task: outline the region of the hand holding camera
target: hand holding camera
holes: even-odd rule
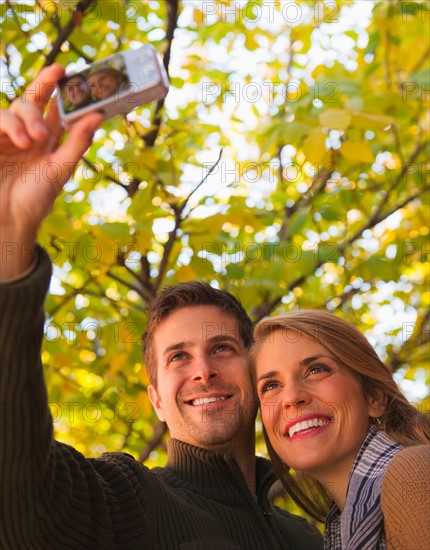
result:
[[[152,101],[164,98],[168,90],[168,80],[165,70],[152,46],[146,44],[139,48],[117,53],[101,61],[96,62],[79,72],[67,76],[60,81],[58,86],[60,115],[67,125],[73,122],[89,112],[97,111],[103,113],[105,120],[118,114],[124,114],[136,107]]]
[[[53,65],[42,70],[38,76],[28,87],[23,96],[14,100],[8,110],[2,110],[0,117],[0,229],[2,253],[10,252],[0,266],[1,280],[7,280],[24,272],[33,261],[32,254],[35,244],[38,227],[49,212],[57,196],[91,142],[94,132],[104,119],[100,113],[92,113],[78,121],[71,130],[67,140],[61,144],[63,130],[55,101],[46,109],[49,98],[57,82],[64,74],[64,68],[59,65]]]
[[[59,64],[44,68],[29,86],[23,96],[14,100],[8,110],[2,110],[0,118],[0,231],[2,243],[17,251],[8,255],[7,262],[1,262],[1,278],[5,280],[15,277],[26,270],[32,261],[31,253],[35,245],[38,227],[49,212],[57,196],[91,143],[95,131],[105,118],[129,111],[140,104],[163,97],[167,92],[167,79],[152,47],[146,46],[136,51],[122,53],[95,64],[87,69],[86,78],[89,88],[80,88],[80,75],[64,76],[64,69]],[[50,96],[59,82],[65,97],[55,97],[50,103]],[[70,128],[68,138],[62,143],[63,126],[60,115]],[[122,64],[117,64],[118,55]]]

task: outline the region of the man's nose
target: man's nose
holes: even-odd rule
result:
[[[202,357],[198,359],[195,369],[192,374],[193,381],[197,381],[202,383],[206,383],[208,381],[219,377],[219,371],[211,364],[210,360],[206,357]]]

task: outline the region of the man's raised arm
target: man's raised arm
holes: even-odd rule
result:
[[[38,228],[49,212],[57,196],[73,172],[80,159],[91,143],[94,132],[104,118],[99,114],[90,114],[80,120],[73,125],[66,141],[60,144],[63,131],[55,102],[51,102],[45,117],[45,111],[56,82],[64,75],[64,68],[59,65],[54,65],[42,70],[36,79],[30,84],[22,97],[13,101],[9,109],[0,111],[0,241],[1,247],[0,282],[6,282],[19,277],[26,272],[34,261],[34,251]],[[49,173],[49,166],[58,177],[55,182]]]
[[[89,497],[80,499],[81,505],[72,513],[65,513],[68,503],[76,499],[76,486],[87,488],[86,473],[77,466],[79,459],[74,460],[72,450],[60,453],[52,435],[52,421],[49,411],[40,358],[40,349],[43,333],[45,295],[49,286],[51,267],[45,252],[36,258],[36,241],[38,228],[90,143],[95,130],[102,120],[101,114],[91,115],[73,125],[67,140],[61,144],[62,130],[55,103],[48,107],[46,117],[44,113],[56,81],[63,75],[64,69],[57,65],[43,70],[28,88],[23,97],[14,101],[9,110],[0,113],[0,316],[0,547],[6,549],[62,548],[68,539],[64,533],[72,518],[79,524],[79,513],[89,514]],[[48,166],[55,166],[59,179],[54,182],[47,173]],[[91,538],[85,535],[84,539],[76,539],[76,548],[88,547],[80,542]],[[71,484],[73,467],[76,472],[73,478],[75,486]],[[50,544],[45,543],[48,530]]]

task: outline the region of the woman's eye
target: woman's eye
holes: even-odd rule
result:
[[[308,370],[308,374],[314,374],[325,373],[330,372],[330,368],[325,365],[321,364],[313,364],[315,365],[311,365]]]
[[[260,388],[260,393],[262,394],[266,393],[266,392],[274,389],[278,386],[277,382],[276,382],[272,380],[268,380],[270,381],[266,381]]]

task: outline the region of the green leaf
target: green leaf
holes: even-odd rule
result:
[[[306,224],[306,222],[310,220],[310,215],[307,210],[303,210],[296,215],[287,225],[287,238],[291,239],[294,235],[299,234]]]
[[[375,52],[377,47],[378,47],[380,40],[380,34],[379,30],[375,30],[370,34],[368,43],[366,49],[366,54],[368,54],[373,55]]]

